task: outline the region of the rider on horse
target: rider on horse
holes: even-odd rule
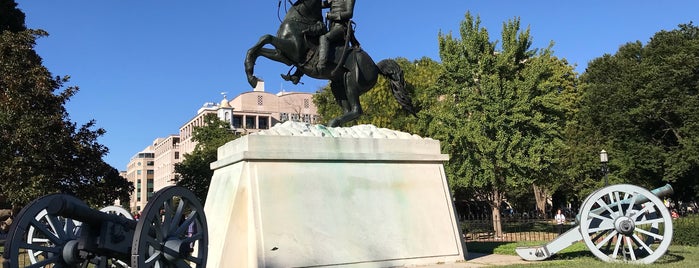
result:
[[[330,8],[329,12],[325,15],[330,25],[330,30],[326,32],[324,27],[318,25],[314,25],[303,31],[306,34],[312,36],[319,36],[318,58],[317,69],[321,71],[325,69],[329,52],[329,46],[335,42],[342,41],[347,42],[346,38],[346,34],[349,29],[354,10],[355,0],[323,0],[322,5],[323,8]],[[292,75],[282,75],[282,78],[295,84],[299,82],[300,78],[303,74],[298,70]]]
[[[260,80],[254,75],[256,59],[261,56],[296,68],[296,73],[281,76],[297,84],[302,75],[307,75],[316,79],[330,80],[330,88],[337,104],[341,107],[343,114],[327,122],[329,127],[336,127],[357,119],[363,113],[359,96],[374,88],[380,76],[388,79],[390,89],[398,103],[411,114],[416,115],[418,109],[413,105],[406,85],[402,68],[395,60],[385,59],[375,63],[368,53],[362,49],[353,34],[353,23],[351,19],[356,0],[297,0],[287,12],[275,36],[270,34],[263,35],[258,42],[248,49],[244,63],[246,76],[250,86],[255,87]],[[332,10],[326,14],[327,22],[331,24],[329,32],[323,21],[322,9],[328,7]],[[317,69],[320,59],[329,65],[324,69]]]
[[[319,56],[318,69],[322,70],[325,69],[329,52],[328,51],[331,42],[341,41],[345,41],[345,35],[350,27],[349,23],[353,16],[355,0],[329,0],[323,2],[323,8],[330,8],[330,10],[326,16],[327,20],[330,21],[330,30],[319,38]]]

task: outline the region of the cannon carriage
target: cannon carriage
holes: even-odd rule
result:
[[[525,260],[534,261],[545,260],[565,248],[579,241],[583,241],[593,254],[598,258],[607,262],[618,262],[647,264],[652,263],[665,254],[672,240],[673,232],[671,215],[660,199],[673,193],[672,187],[668,185],[649,191],[641,187],[625,184],[607,186],[590,194],[583,203],[580,212],[576,217],[577,226],[560,235],[546,245],[530,247],[520,247],[516,249],[517,254]]]
[[[208,247],[208,233],[206,219],[202,205],[192,192],[180,186],[169,186],[155,193],[144,209],[140,219],[134,219],[128,211],[115,207],[109,207],[99,210],[90,209],[84,202],[70,195],[60,194],[47,195],[33,201],[22,209],[11,226],[5,246],[3,268],[28,267],[205,267]]]

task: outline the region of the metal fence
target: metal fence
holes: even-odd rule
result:
[[[513,217],[502,217],[500,221],[503,232],[501,236],[497,236],[494,231],[494,222],[491,217],[484,215],[482,216],[470,217],[460,220],[460,226],[465,242],[493,242],[516,241],[545,241],[552,240],[559,235],[559,231],[562,233],[575,226],[574,222],[568,221],[560,229],[555,223],[553,219],[539,218]]]
[[[550,241],[554,239],[559,235],[559,231],[558,227],[553,219],[539,218],[511,217],[503,217],[500,219],[503,232],[501,236],[496,236],[493,227],[494,223],[490,215],[484,215],[480,217],[470,217],[462,219],[459,223],[463,236],[465,242],[505,242],[528,241]],[[672,220],[677,233],[679,228],[686,229],[691,233],[697,235],[693,230],[699,229],[699,214],[688,214]],[[560,230],[561,234],[578,225],[574,222],[574,217],[567,217],[567,220]]]

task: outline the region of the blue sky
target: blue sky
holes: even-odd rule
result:
[[[27,16],[27,27],[47,30],[51,36],[39,40],[36,49],[53,75],[71,75],[70,85],[80,86],[80,90],[67,105],[71,120],[81,124],[93,119],[108,132],[99,141],[111,150],[104,159],[118,170],[125,170],[130,157],[152,143],[155,138],[177,133],[180,126],[193,117],[204,102],[221,101],[220,92],[228,92],[229,99],[249,89],[242,66],[246,51],[264,34],[275,34],[279,23],[277,16],[277,0],[211,0],[189,1],[165,0],[70,0],[54,1],[18,0],[19,6]],[[482,25],[490,32],[491,40],[498,40],[503,22],[519,16],[523,27],[530,26],[534,48],[544,48],[553,40],[555,55],[577,65],[578,74],[584,72],[588,62],[607,53],[612,54],[623,44],[639,40],[645,43],[658,31],[675,29],[679,23],[699,22],[699,0],[667,1],[633,0],[616,1],[603,0],[572,1],[537,0],[523,1],[486,1],[448,0],[436,1],[358,0],[355,8],[356,34],[364,49],[377,61],[387,58],[403,57],[412,60],[426,57],[439,60],[437,40],[439,32],[453,32],[457,37],[459,25],[467,11],[482,18]],[[278,78],[289,69],[286,65],[259,58],[255,73],[265,80],[267,92],[292,91],[313,92],[325,85],[325,81],[303,78],[304,85],[295,86]]]

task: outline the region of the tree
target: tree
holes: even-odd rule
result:
[[[21,10],[17,9],[17,3],[13,0],[0,0],[0,32],[7,31],[17,32],[21,31],[26,30],[25,21],[25,14]]]
[[[400,107],[394,98],[387,80],[380,75],[378,82],[374,88],[360,96],[360,100],[364,112],[356,121],[357,124],[370,124],[380,127],[403,131],[418,134],[417,123],[420,119],[414,117]],[[402,58],[395,59],[398,63],[403,71],[406,82],[406,89],[412,96],[414,105],[422,109],[426,108],[431,104],[428,98],[427,89],[432,86],[435,82],[441,69],[440,64],[431,59],[425,57],[418,60],[412,61]],[[335,101],[330,88],[325,87],[314,95],[314,102],[317,108],[322,121],[326,122],[342,114],[340,107]]]
[[[97,167],[95,173],[104,174],[94,178],[94,183],[75,185],[75,192],[82,193],[92,193],[90,194],[82,194],[81,199],[89,205],[96,208],[100,208],[114,204],[114,200],[121,200],[122,204],[124,204],[130,200],[130,195],[134,190],[133,184],[119,175],[119,171],[103,162]]]
[[[191,154],[185,154],[183,162],[175,164],[175,172],[179,175],[173,180],[177,185],[185,187],[193,191],[203,204],[206,200],[206,198],[213,173],[210,167],[210,163],[217,161],[217,149],[226,143],[238,137],[231,129],[230,123],[219,119],[216,114],[207,114],[204,118],[205,125],[193,128],[192,140],[197,142],[195,148]]]
[[[616,183],[632,183],[651,189],[668,182],[673,184],[677,196],[683,199],[696,198],[699,191],[699,82],[699,28],[691,23],[679,25],[677,30],[657,32],[645,46],[638,41],[625,44],[613,55],[605,55],[592,61],[580,79],[585,83],[579,118],[582,126],[580,135],[590,137],[585,140],[588,147],[607,150],[610,155],[610,181]]]
[[[439,48],[444,70],[432,92],[432,98],[439,100],[426,113],[423,121],[430,137],[440,140],[444,151],[450,154],[450,160],[445,167],[452,189],[471,188],[487,199],[491,207],[496,236],[502,235],[499,207],[507,190],[522,187],[529,187],[539,179],[547,180],[559,161],[559,152],[564,146],[561,135],[565,121],[565,115],[560,92],[572,84],[574,77],[571,66],[553,56],[550,47],[539,51],[530,49],[532,43],[529,30],[520,31],[519,18],[503,23],[501,50],[496,50],[497,42],[491,42],[487,30],[480,27],[480,20],[467,12],[460,28],[461,39],[454,38],[451,34],[439,34]]]
[[[100,128],[94,129],[95,122],[91,121],[81,126],[71,122],[64,105],[78,91],[78,87],[67,87],[62,91],[58,91],[69,81],[69,77],[52,77],[51,73],[43,66],[41,58],[34,50],[36,38],[48,36],[44,30],[29,30],[24,27],[24,14],[16,8],[16,3],[3,0],[0,4],[1,11],[0,16],[0,47],[0,186],[5,199],[13,204],[22,205],[42,195],[58,192],[72,194],[94,206],[112,203],[115,197],[128,199],[128,195],[132,190],[129,183],[110,166],[101,159],[109,150],[96,140],[106,131]]]

